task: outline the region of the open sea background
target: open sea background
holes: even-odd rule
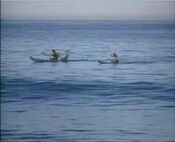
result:
[[[72,21],[1,21],[1,141],[5,142],[175,142],[175,21]],[[41,54],[43,52],[50,53],[52,49],[71,49],[70,59],[89,59],[89,61],[85,61],[62,63],[34,63],[28,58],[30,56],[47,59],[48,57]],[[110,59],[110,54],[116,50],[121,63],[117,65],[107,64],[99,65],[97,59]]]

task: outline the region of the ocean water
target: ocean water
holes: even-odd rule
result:
[[[171,142],[175,141],[175,21],[69,21],[1,21],[1,141],[4,142]],[[44,52],[50,54],[52,49],[58,49],[71,50],[70,59],[80,59],[82,61],[61,63],[35,63],[30,60],[29,56],[45,59],[49,57],[40,53]],[[119,55],[120,63],[116,65],[110,64],[99,64],[96,60],[103,59],[110,59],[110,54],[115,51]],[[83,61],[84,59],[88,59],[90,61]]]

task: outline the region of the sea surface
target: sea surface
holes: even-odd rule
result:
[[[5,142],[175,142],[175,21],[1,21],[1,141]],[[43,53],[51,54],[51,49],[56,49],[71,50],[69,59],[81,61],[62,63],[35,63],[30,60],[29,56],[45,59],[50,58]],[[110,59],[111,52],[116,52],[120,58],[120,63],[116,65],[112,64],[99,64],[96,60],[101,60]]]

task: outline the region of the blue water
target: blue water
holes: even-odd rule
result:
[[[175,40],[175,22],[169,21],[64,21],[2,21],[1,30],[1,141],[6,142],[108,142],[170,142],[175,141]],[[67,49],[71,50],[70,59],[89,59],[89,61],[85,61],[62,63],[33,63],[28,56],[47,59],[48,57],[41,52],[50,53],[52,49]],[[109,59],[113,51],[117,52],[121,63],[117,65],[107,64],[98,64],[97,59]]]

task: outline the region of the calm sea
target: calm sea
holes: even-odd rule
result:
[[[1,125],[1,141],[4,142],[171,142],[175,141],[175,21],[69,21],[1,21]],[[29,56],[45,59],[49,57],[40,53],[44,52],[50,54],[52,49],[58,49],[71,50],[70,59],[89,59],[89,61],[85,61],[62,63],[35,63],[30,60]],[[103,59],[109,59],[112,52],[115,51],[118,55],[121,63],[117,65],[107,64],[99,64],[96,60]]]

